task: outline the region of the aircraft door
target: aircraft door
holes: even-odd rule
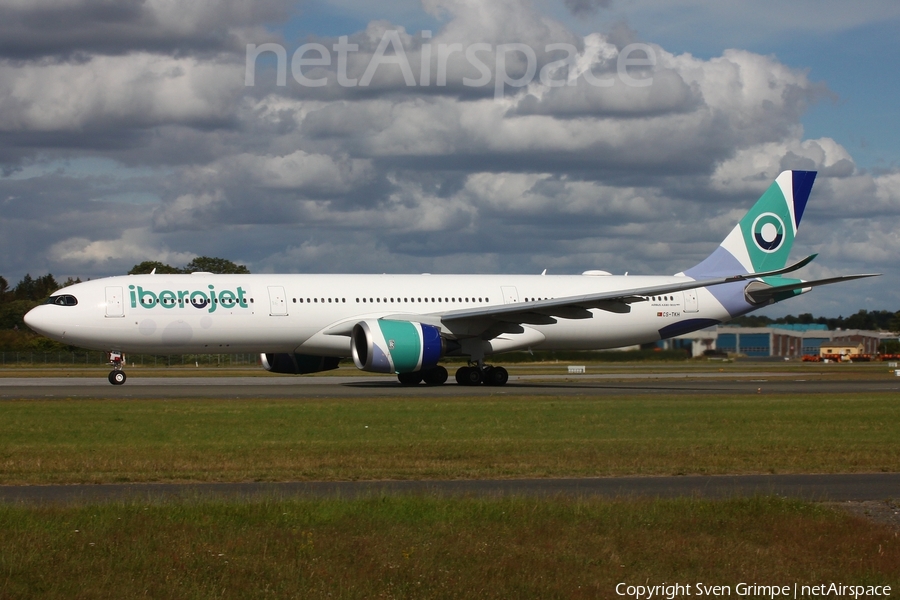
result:
[[[501,291],[505,304],[515,303],[519,301],[518,297],[517,288],[513,286],[501,286]]]
[[[683,292],[684,296],[684,312],[689,313],[694,313],[699,312],[698,294],[696,289],[691,289]]]
[[[115,318],[124,317],[123,288],[116,286],[110,286],[105,288],[106,310],[106,317]]]
[[[270,316],[287,316],[288,312],[285,292],[283,286],[269,286],[268,290],[270,302]]]

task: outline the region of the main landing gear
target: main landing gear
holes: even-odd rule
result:
[[[465,366],[458,369],[455,376],[456,380],[459,385],[472,386],[477,385],[502,386],[506,384],[509,378],[508,372],[503,366],[478,365],[473,366]]]
[[[499,386],[505,385],[510,377],[506,368],[480,364],[461,367],[456,372],[455,377],[457,384],[468,386],[480,385]],[[429,370],[398,374],[398,381],[404,385],[417,385],[423,382],[430,386],[442,385],[448,380],[448,371],[442,366],[438,365]]]
[[[406,385],[417,385],[422,382],[429,386],[442,385],[447,381],[449,375],[446,369],[442,366],[438,365],[430,369],[407,373],[402,373],[398,374],[398,378],[401,384]]]
[[[109,373],[108,378],[109,382],[114,385],[123,385],[126,381],[127,377],[123,369],[124,367],[124,355],[119,352],[110,352],[109,357],[109,363],[113,366],[113,370]]]

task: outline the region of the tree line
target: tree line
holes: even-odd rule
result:
[[[194,259],[183,267],[176,267],[157,261],[145,261],[138,264],[128,271],[128,275],[147,274],[154,272],[160,274],[188,274],[196,272],[207,272],[219,274],[250,274],[249,269],[244,265],[240,265],[224,258],[200,256]]]
[[[863,309],[848,317],[840,316],[836,318],[815,317],[810,313],[803,313],[798,316],[788,315],[784,317],[772,318],[761,315],[747,315],[733,319],[729,324],[750,327],[762,327],[781,324],[796,325],[807,325],[814,324],[825,325],[829,330],[848,329],[900,332],[900,311],[894,312],[885,310],[869,311]]]

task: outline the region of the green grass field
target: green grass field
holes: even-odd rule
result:
[[[28,508],[0,506],[0,597],[7,598],[460,598],[614,598],[617,583],[645,584],[682,583],[735,586],[741,582],[782,585],[840,582],[856,585],[893,585],[900,583],[900,540],[890,529],[816,505],[772,497],[714,502],[688,499],[660,501],[539,500],[518,498],[449,500],[426,497],[375,497],[353,500],[274,500],[250,503],[186,502],[174,505],[109,504],[98,506]]]
[[[900,586],[900,531],[817,504],[774,498],[735,499],[726,501],[547,498],[440,498],[428,496],[381,496],[354,499],[218,501],[200,499],[151,503],[114,503],[55,506],[0,505],[0,598],[616,598],[615,584],[707,583],[733,587],[742,582],[778,585],[833,583]],[[503,478],[698,473],[872,472],[900,470],[900,405],[895,394],[716,396],[535,397],[518,396],[430,398],[425,388],[419,397],[282,400],[16,400],[0,402],[0,484],[156,481],[203,481]]]
[[[803,473],[900,471],[900,406],[894,394],[760,396],[756,397],[702,396],[540,397],[505,395],[492,398],[432,398],[424,397],[287,400],[36,400],[0,402],[0,483],[17,484],[147,481],[239,481],[562,477],[644,474]]]

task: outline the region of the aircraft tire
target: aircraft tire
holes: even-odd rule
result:
[[[420,370],[415,372],[405,373],[398,374],[398,379],[401,384],[406,385],[418,385],[423,379],[423,374]]]
[[[508,371],[503,367],[494,367],[485,372],[484,383],[491,386],[502,386],[506,384],[509,378]]]
[[[426,385],[432,386],[443,385],[447,380],[449,375],[446,369],[442,366],[438,365],[428,370],[423,372],[423,379]]]
[[[114,385],[123,385],[126,381],[127,377],[124,371],[114,370],[109,373],[108,378],[109,382]]]
[[[482,383],[482,374],[480,369],[471,367],[462,367],[456,371],[456,380],[459,385],[468,385],[466,386],[478,385]]]

